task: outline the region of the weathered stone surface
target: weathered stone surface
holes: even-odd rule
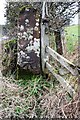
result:
[[[24,12],[20,14],[18,24],[18,43],[17,41],[18,47],[18,55],[17,64],[23,69],[30,70],[32,72],[36,73],[40,73],[40,15],[36,9],[32,8],[26,8]]]

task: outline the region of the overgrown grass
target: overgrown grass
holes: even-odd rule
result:
[[[4,68],[2,71],[2,74],[5,76],[9,76],[15,72],[16,70],[17,64],[16,66],[17,60],[17,40],[16,39],[12,39],[12,40],[3,41],[2,48],[3,53],[2,56],[2,64]]]
[[[67,51],[68,53],[72,53],[75,49],[75,48],[78,44],[79,36],[79,32],[80,26],[76,25],[71,25],[73,26],[69,26],[64,28],[65,34],[66,43]],[[49,37],[50,47],[54,49],[55,50],[56,50],[56,46],[54,34],[53,33],[49,35]]]
[[[53,33],[52,32],[49,36],[49,41],[50,47],[56,51],[56,48],[55,37]]]
[[[80,26],[76,25],[72,25],[74,26],[65,27],[65,35],[66,41],[67,51],[70,53],[74,51],[75,50],[75,46],[79,45],[78,44],[79,34],[78,36],[78,31],[80,27]]]
[[[31,110],[32,107],[32,110],[34,105],[35,107],[35,112],[38,117],[40,116],[41,112],[41,110],[39,106],[38,107],[39,102],[39,98],[40,98],[45,95],[49,93],[51,92],[49,91],[54,91],[56,86],[58,85],[58,81],[55,80],[55,78],[48,80],[50,79],[46,79],[46,77],[41,75],[35,75],[30,72],[28,72],[25,70],[19,69],[18,71],[17,80],[13,81],[19,86],[22,88],[19,92],[19,94],[21,98],[25,98],[26,104],[22,106],[25,106],[23,107],[19,105],[18,104],[15,108],[15,114],[18,115],[19,115],[26,112],[26,113],[30,111],[28,110]],[[36,104],[36,105],[34,104],[35,102]]]
[[[46,78],[41,75],[35,75],[29,72],[26,72],[25,70],[23,71],[19,71],[18,76],[17,83],[18,85],[24,87],[22,88],[26,89],[26,93],[25,93],[27,97],[35,95],[33,96],[38,97],[39,97],[45,93],[43,92],[47,92],[45,91],[49,92],[50,89],[54,89],[55,86],[54,83],[55,78],[54,80],[50,80],[50,81],[46,79]],[[57,84],[57,80],[55,83]]]

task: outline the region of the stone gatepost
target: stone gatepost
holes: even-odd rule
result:
[[[40,72],[40,14],[37,10],[37,9],[32,8],[34,7],[29,7],[29,6],[27,7],[20,12],[18,24],[18,40],[17,44],[18,44],[17,50],[18,52],[17,65],[18,65],[23,69],[28,70],[34,73],[39,74]]]

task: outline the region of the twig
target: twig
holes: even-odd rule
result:
[[[63,106],[61,109],[63,114],[66,119],[67,117],[63,109]]]
[[[72,104],[71,101],[70,103],[63,105],[64,108]],[[72,103],[75,104],[76,103],[77,105],[78,101],[78,100]],[[61,106],[59,107],[58,108],[59,110],[62,106]]]

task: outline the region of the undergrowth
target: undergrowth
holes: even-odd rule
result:
[[[45,76],[39,75],[35,75],[30,72],[25,71],[27,70],[23,70],[18,72],[17,80],[17,84],[25,89],[26,89],[27,92],[24,93],[28,96],[27,97],[35,95],[33,96],[38,97],[39,97],[43,95],[45,93],[43,92],[49,91],[54,88],[55,88],[55,85],[56,84],[58,84],[57,80],[56,82],[55,79],[53,80],[48,80]],[[54,85],[54,80],[55,82],[55,83]]]
[[[45,95],[49,93],[51,92],[49,91],[55,91],[55,87],[58,85],[58,81],[56,81],[54,77],[52,80],[46,79],[46,77],[41,75],[35,75],[30,72],[28,72],[25,70],[20,70],[18,71],[17,80],[15,80],[15,82],[19,87],[23,88],[23,90],[21,89],[20,88],[19,93],[21,98],[25,98],[26,102],[27,103],[23,106],[25,107],[18,106],[20,105],[16,106],[15,110],[15,114],[18,115],[22,114],[20,113],[25,113],[25,111],[28,115],[30,110],[32,111],[34,111],[30,109],[34,109],[35,112],[38,117],[40,117],[40,116],[43,111],[41,111],[41,109],[39,105],[40,100],[39,99]]]
[[[80,27],[80,26],[76,25],[74,25],[72,26],[66,27],[65,30],[65,36],[66,42],[67,52],[70,53],[74,52],[76,48],[74,47],[78,45],[78,38],[79,40],[78,36],[79,38],[78,34],[78,30]]]

